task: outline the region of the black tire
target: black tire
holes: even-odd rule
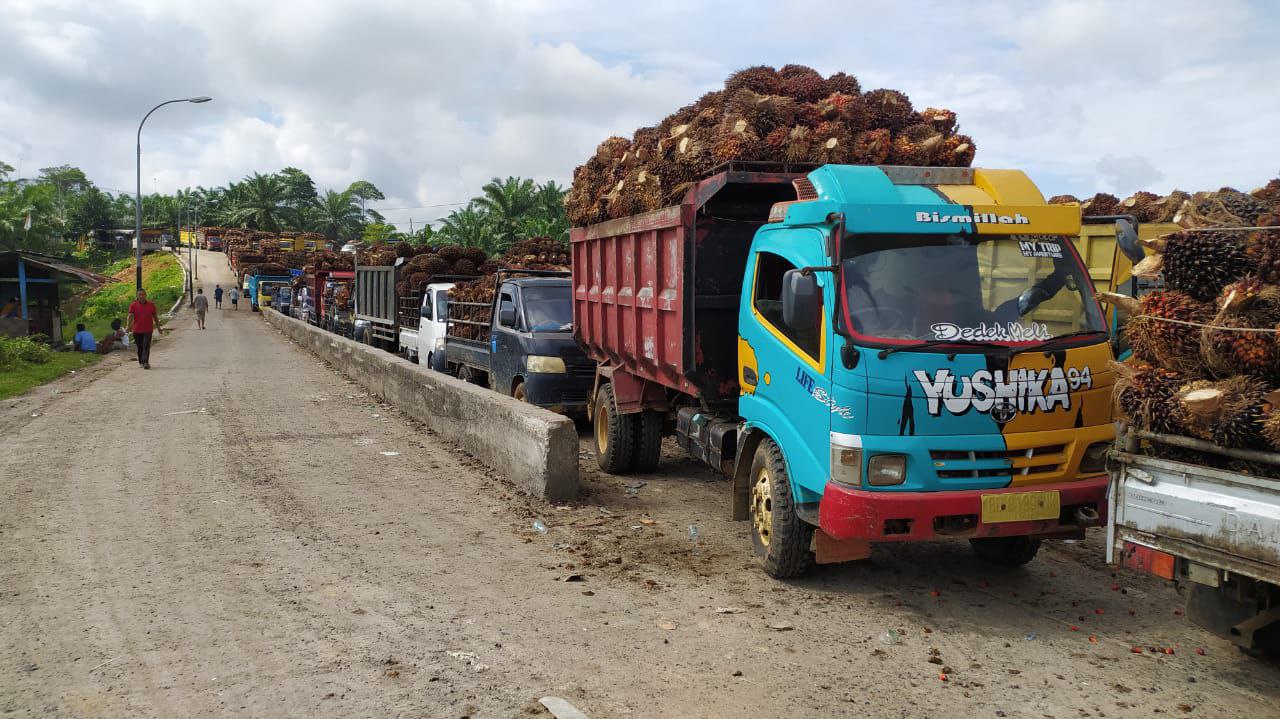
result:
[[[646,473],[655,471],[659,463],[662,446],[663,414],[652,410],[644,410],[635,417],[634,428],[635,435],[634,446],[633,471],[637,472]]]
[[[458,364],[457,378],[474,385],[483,386],[487,386],[487,381],[480,373],[469,366],[464,364]]]
[[[596,457],[599,467],[604,471],[611,474],[625,474],[631,471],[635,457],[635,428],[636,416],[632,414],[623,415],[617,413],[614,393],[611,384],[605,384],[597,390],[593,416]]]
[[[783,579],[802,576],[812,566],[814,558],[810,549],[814,528],[801,520],[795,510],[795,503],[785,462],[780,449],[771,438],[762,440],[753,458],[749,476],[750,486],[750,512],[752,541],[757,556],[765,573],[774,578]]]
[[[1000,537],[971,539],[970,543],[975,553],[983,560],[997,565],[1011,568],[1023,566],[1034,559],[1042,543],[1040,539],[1024,536]]]
[[[525,388],[525,383],[522,381],[517,381],[512,390],[511,396],[521,402],[528,403],[527,394]]]

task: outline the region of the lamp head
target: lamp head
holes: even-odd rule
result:
[[[187,101],[193,103],[203,103],[208,102],[213,98],[205,96],[200,96],[198,97],[188,98]]]

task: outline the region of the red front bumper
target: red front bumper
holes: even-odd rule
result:
[[[828,482],[819,509],[820,528],[832,538],[839,540],[859,539],[879,542],[982,537],[1068,534],[1078,532],[1085,526],[1100,526],[1106,523],[1106,493],[1109,480],[1107,474],[1068,482],[999,489],[927,492],[866,491]],[[1078,506],[1087,505],[1098,513],[1098,519],[1085,525],[1051,519],[1046,520],[985,523],[981,521],[981,496],[986,495],[1051,490],[1059,491],[1063,517],[1073,517]]]

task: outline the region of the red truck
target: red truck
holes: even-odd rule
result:
[[[349,271],[319,270],[306,278],[305,297],[298,299],[304,313],[303,319],[309,323],[332,331],[335,318],[335,295],[339,288],[346,286],[348,295],[356,273]]]

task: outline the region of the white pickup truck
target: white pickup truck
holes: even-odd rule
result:
[[[448,315],[448,291],[453,288],[453,283],[432,283],[425,287],[419,304],[411,300],[408,306],[402,306],[398,339],[399,352],[407,358],[436,370],[445,372],[445,339]]]
[[[1203,628],[1229,640],[1246,650],[1271,654],[1280,653],[1280,478],[1280,453],[1226,449],[1198,439],[1129,429],[1121,436],[1111,458],[1107,550],[1111,562],[1135,570],[1152,573],[1175,582],[1186,600],[1185,616]],[[1177,456],[1178,462],[1149,455]]]

